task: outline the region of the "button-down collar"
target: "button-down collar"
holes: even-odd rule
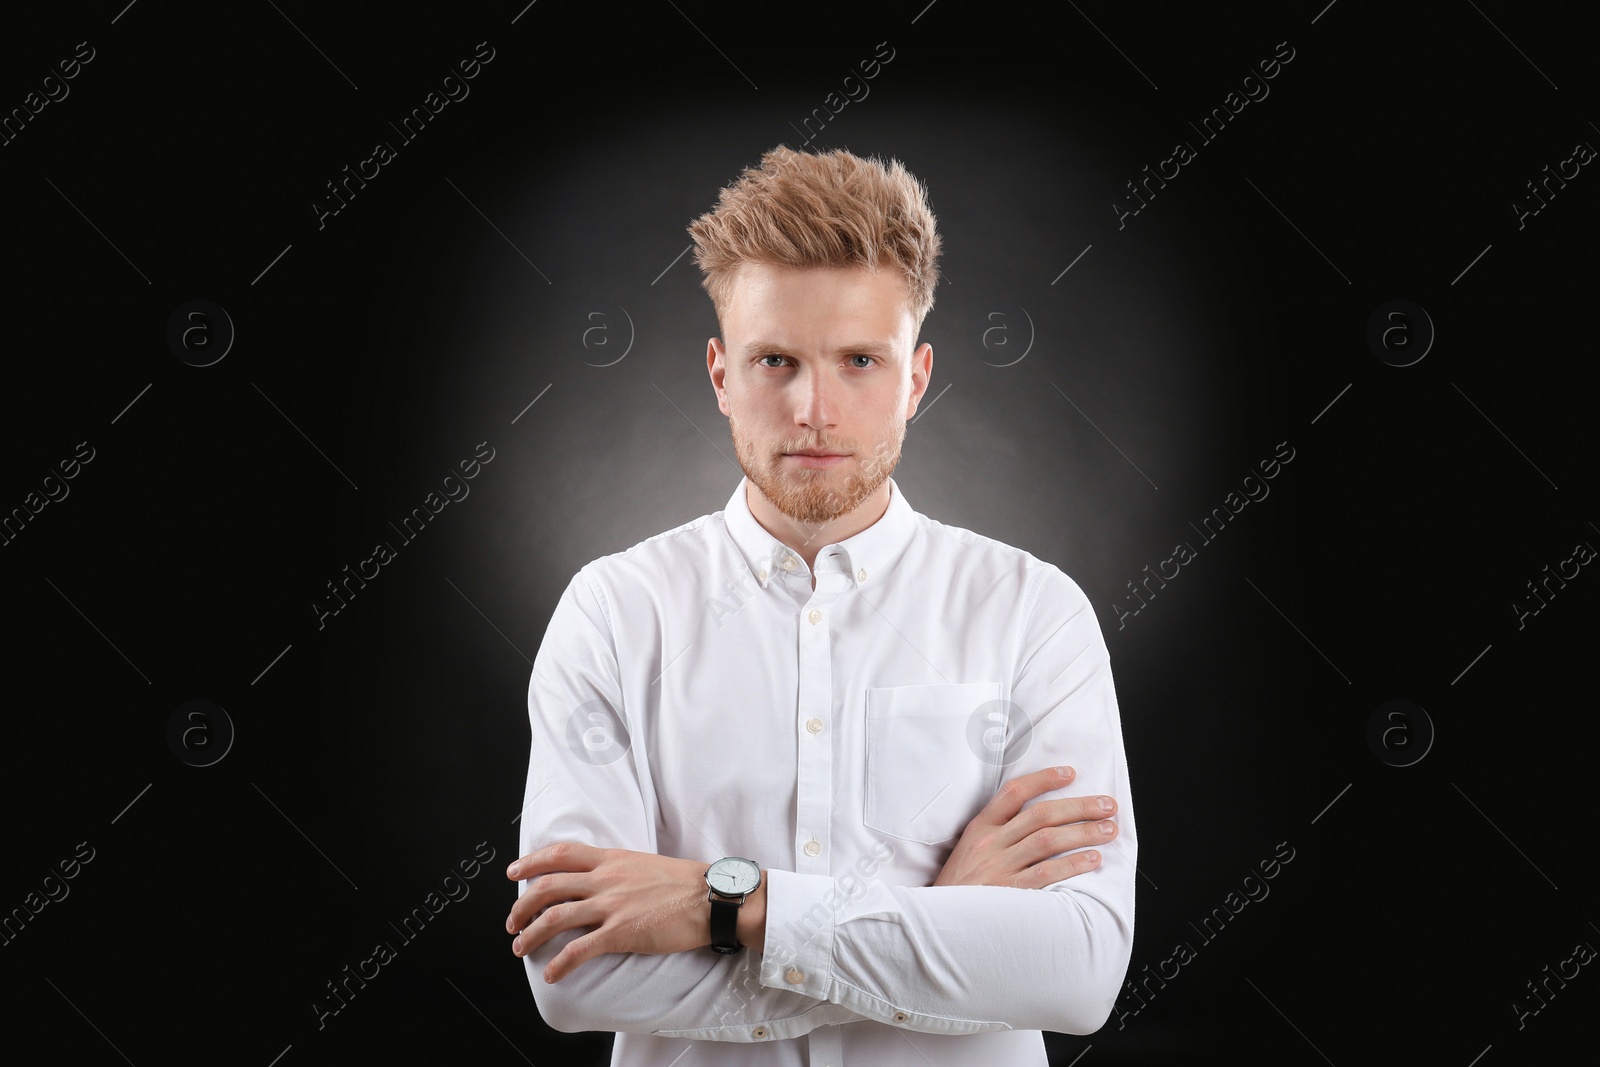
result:
[[[874,524],[845,540],[820,547],[816,557],[818,567],[836,567],[846,573],[854,587],[871,586],[874,575],[881,575],[903,552],[915,529],[914,512],[891,477],[888,509]],[[767,531],[751,514],[746,495],[750,482],[743,477],[722,514],[730,536],[762,589],[779,573],[807,573],[800,554]]]

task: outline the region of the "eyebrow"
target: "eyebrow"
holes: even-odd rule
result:
[[[896,348],[893,344],[883,341],[871,341],[844,345],[835,350],[835,355],[842,356],[856,353],[877,355],[887,359],[895,357]],[[788,346],[769,341],[759,339],[745,343],[740,349],[744,355],[787,353],[792,350]]]

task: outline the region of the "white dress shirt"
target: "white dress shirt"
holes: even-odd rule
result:
[[[524,959],[534,998],[546,1022],[560,1031],[616,1030],[613,1067],[742,1065],[1046,1067],[1041,1029],[1089,1034],[1107,1020],[1131,955],[1137,839],[1109,655],[1088,598],[1060,569],[1022,550],[915,513],[891,478],[888,511],[868,529],[819,551],[814,569],[752,518],[743,478],[725,508],[583,566],[562,593],[536,658],[528,695],[533,744],[521,823],[521,855],[562,839],[704,861],[747,856],[767,873],[765,953],[603,954],[551,986],[541,978],[546,963],[581,930],[561,933]],[[1076,780],[1037,799],[1106,794],[1117,798],[1118,839],[1101,847],[1101,867],[1042,889],[931,885],[967,823],[1006,779],[1056,764],[1076,767]]]

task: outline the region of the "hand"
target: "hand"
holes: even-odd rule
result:
[[[1021,806],[1029,799],[1065,786],[1075,775],[1074,769],[1053,767],[1008,780],[968,824],[933,885],[988,885],[1038,889],[1099,867],[1100,857],[1098,850],[1079,851],[1050,860],[1058,853],[1114,840],[1118,828],[1109,818],[1117,808],[1111,797],[1079,797],[1037,803],[1024,812]]]
[[[608,952],[659,954],[690,950],[710,945],[708,889],[704,877],[707,863],[621,849],[603,849],[575,842],[561,842],[524,856],[507,867],[508,879],[533,879],[532,885],[516,900],[506,923],[508,933],[519,934],[513,942],[513,953],[526,956],[561,931],[583,927],[591,928],[565,946],[545,968],[544,980],[552,984],[589,959]]]

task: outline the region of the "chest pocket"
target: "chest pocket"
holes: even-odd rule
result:
[[[1001,682],[964,683],[868,688],[866,699],[867,746],[863,820],[869,828],[897,838],[936,845],[956,838],[998,788],[1001,765],[983,745],[984,709],[1003,698]]]

